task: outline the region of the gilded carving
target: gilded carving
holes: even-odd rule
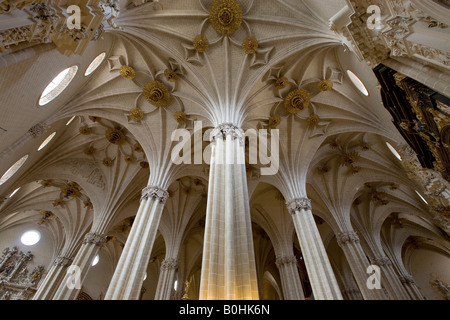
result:
[[[210,11],[209,20],[212,26],[216,31],[218,33],[224,35],[231,35],[241,26],[242,22],[242,10],[240,4],[235,0],[216,0],[211,4]]]
[[[167,106],[170,100],[171,96],[170,92],[165,84],[156,80],[154,80],[149,82],[144,86],[143,90],[143,94],[147,101],[153,105],[157,107],[163,107]]]
[[[284,104],[287,111],[292,114],[296,114],[301,112],[309,106],[310,104],[311,97],[309,92],[303,89],[296,89],[292,91],[291,91],[285,99]]]
[[[332,90],[333,88],[333,82],[330,80],[323,80],[319,82],[318,86],[319,90],[323,92]]]
[[[120,73],[121,77],[125,78],[126,79],[134,79],[135,75],[136,75],[135,71],[132,67],[124,65],[120,67]]]
[[[137,122],[141,121],[144,117],[144,111],[137,107],[136,108],[132,108],[129,113],[129,117],[133,120]]]
[[[209,42],[205,35],[200,34],[196,36],[193,41],[193,45],[195,50],[200,53],[204,53],[208,48],[209,46]]]
[[[269,128],[274,129],[278,127],[280,125],[281,121],[281,117],[277,115],[274,115],[269,118]]]
[[[123,144],[125,142],[126,138],[125,134],[120,130],[115,128],[110,128],[106,130],[105,135],[106,139],[112,144],[119,145]]]
[[[245,38],[242,44],[242,47],[245,53],[249,55],[255,53],[258,48],[259,45],[257,39],[254,37],[250,36],[246,38]]]
[[[176,123],[182,124],[186,123],[187,117],[187,115],[185,113],[181,111],[178,111],[174,113],[174,119],[178,122]]]

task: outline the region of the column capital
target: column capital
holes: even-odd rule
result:
[[[293,255],[288,255],[290,256],[285,256],[277,257],[275,264],[276,264],[278,268],[279,268],[285,265],[294,264],[296,265],[297,264],[297,260],[295,256]]]
[[[161,270],[165,271],[166,270],[174,270],[178,269],[179,263],[178,259],[172,258],[167,258],[169,259],[164,259],[162,263],[161,264]]]
[[[388,266],[393,264],[387,256],[377,256],[371,259],[371,263],[374,265],[383,266]]]
[[[402,284],[410,285],[414,285],[415,283],[415,282],[412,276],[410,275],[400,275],[399,278]]]
[[[161,203],[165,203],[166,201],[169,197],[169,193],[165,190],[159,187],[155,186],[146,186],[142,191],[141,202],[143,199],[147,199],[151,198],[158,199]]]
[[[73,260],[72,258],[61,256],[59,256],[55,259],[54,264],[54,265],[59,266],[67,267],[67,266],[71,265],[71,264]]]
[[[350,243],[359,243],[360,241],[359,237],[356,232],[352,231],[345,231],[347,232],[342,232],[336,235],[337,241],[340,247],[344,246],[342,245],[347,245]]]
[[[105,235],[96,233],[94,232],[90,232],[86,234],[83,241],[83,244],[93,244],[97,246],[103,246],[104,243],[106,243],[107,239]]]
[[[297,198],[286,202],[287,208],[292,215],[296,213],[296,211],[305,210],[312,210],[311,201],[310,199],[306,198]]]
[[[235,125],[231,123],[225,123],[218,126],[210,132],[210,139],[211,143],[215,143],[217,138],[222,137],[222,139],[226,139],[226,136],[231,136],[235,139],[238,139],[242,147],[245,143],[245,135],[243,130]]]

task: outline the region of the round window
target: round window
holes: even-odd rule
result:
[[[27,246],[31,246],[36,244],[40,241],[41,237],[41,234],[37,231],[36,230],[32,230],[25,232],[21,237],[21,243]]]

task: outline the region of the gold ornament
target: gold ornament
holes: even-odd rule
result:
[[[86,208],[93,209],[93,205],[91,201],[87,200],[89,201],[83,201],[84,207]]]
[[[287,111],[292,114],[296,114],[301,112],[306,108],[309,106],[311,97],[309,92],[303,89],[297,89],[292,91],[291,91],[286,98],[284,104]]]
[[[241,26],[242,22],[242,10],[239,4],[236,0],[216,0],[211,4],[210,11],[209,20],[212,26],[217,33],[224,35],[231,35]]]
[[[139,143],[135,143],[133,147],[133,150],[140,153],[143,152],[143,148],[142,147]]]
[[[101,120],[101,118],[96,116],[89,116],[89,119],[93,122],[97,122]]]
[[[107,157],[103,159],[103,165],[107,167],[111,167],[113,164],[113,160],[111,158]]]
[[[174,113],[174,119],[178,122],[176,123],[183,124],[186,122],[187,117],[185,113],[181,111],[178,111]]]
[[[87,155],[93,155],[95,152],[96,151],[94,147],[92,146],[89,147],[84,150],[84,153]]]
[[[357,152],[348,152],[350,153],[346,153],[341,156],[341,166],[345,166],[349,167],[351,166],[359,160],[360,156]]]
[[[208,49],[209,45],[209,42],[206,36],[200,34],[196,36],[193,41],[193,45],[196,51],[200,52],[198,53],[202,53],[204,52]]]
[[[53,206],[55,207],[59,206],[63,206],[64,202],[62,200],[58,199],[57,199],[53,201]]]
[[[285,77],[280,77],[282,78],[278,78],[275,83],[275,88],[279,90],[279,89],[283,89],[289,84],[289,80]]]
[[[321,120],[319,116],[315,114],[311,114],[307,120],[308,126],[311,127],[317,127],[319,124],[320,120]]]
[[[172,70],[168,69],[166,69],[164,73],[166,80],[170,82],[176,82],[178,79],[178,77],[177,73]]]
[[[91,127],[90,129],[88,126],[84,126],[79,128],[79,132],[83,135],[88,135],[92,133]]]
[[[250,55],[251,54],[255,53],[258,48],[258,42],[256,38],[250,36],[245,39],[242,44],[242,47],[245,53]]]
[[[140,162],[140,166],[144,169],[149,168],[149,163],[145,161],[141,161],[143,162]]]
[[[269,122],[269,128],[274,129],[278,127],[281,122],[281,120],[280,116],[276,115],[274,115],[270,117]]]
[[[120,70],[120,74],[123,78],[128,79],[134,79],[135,75],[135,71],[132,67],[128,66],[121,66]]]
[[[319,90],[325,92],[325,91],[329,91],[333,89],[333,82],[330,80],[323,80],[319,82],[318,86]]]
[[[60,189],[62,193],[65,197],[68,197],[77,198],[81,196],[81,192],[74,186],[70,185],[65,185],[67,186],[62,186]]]
[[[141,121],[143,119],[144,115],[144,113],[140,108],[136,107],[136,108],[131,109],[129,115],[132,120],[137,121]]]
[[[129,164],[133,162],[134,161],[134,157],[131,155],[125,155],[124,158],[125,162]]]
[[[120,130],[115,128],[110,128],[105,132],[105,136],[109,143],[110,142],[112,144],[119,145],[123,144],[125,142],[126,138],[125,134]]]
[[[157,107],[163,107],[167,106],[170,100],[171,95],[166,85],[159,81],[155,80],[149,82],[144,86],[143,90],[143,94],[147,101],[153,105]]]

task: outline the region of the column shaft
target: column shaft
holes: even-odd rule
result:
[[[279,270],[282,283],[282,288],[283,292],[284,300],[305,300],[303,289],[301,282],[300,276],[297,268],[297,264],[296,257],[292,255],[293,256],[287,256],[281,257],[276,259],[276,264]]]
[[[310,200],[303,198],[301,199],[295,199],[287,203],[288,207],[293,219],[294,224],[310,281],[315,300],[342,300],[342,296],[336,279],[330,263],[321,238],[312,214]]]
[[[53,297],[65,276],[67,268],[71,263],[72,259],[67,258],[63,257],[58,257],[53,264],[44,279],[40,283],[37,291],[33,297],[33,300],[52,300]]]
[[[131,230],[122,253],[104,300],[138,300],[139,298],[144,276],[150,257],[152,249],[157,233],[164,204],[168,197],[167,191],[157,187],[149,186],[143,190],[143,194],[140,206]]]
[[[200,299],[227,300],[259,299],[252,233],[245,164],[244,137],[242,130],[230,125],[223,125],[214,130],[212,135],[211,154],[211,163],[207,206],[200,292]]]
[[[174,285],[175,278],[178,267],[178,260],[174,258],[164,259],[160,269],[160,273],[158,281],[158,284],[155,296],[155,300],[171,300],[172,296],[172,293]]]

